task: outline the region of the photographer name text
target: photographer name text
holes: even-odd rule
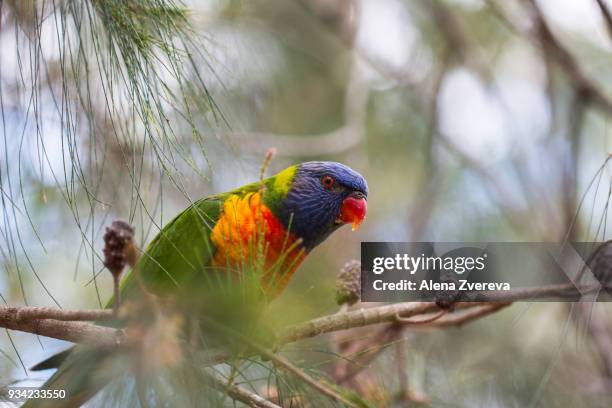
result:
[[[423,280],[417,281],[407,280],[403,280],[396,282],[386,282],[382,280],[377,280],[373,281],[373,288],[377,291],[471,291],[508,291],[512,289],[508,282],[471,282],[465,279],[460,279],[456,282],[439,282],[431,280]]]

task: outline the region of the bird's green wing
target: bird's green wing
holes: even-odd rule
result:
[[[135,295],[141,285],[153,293],[160,295],[171,295],[187,283],[193,280],[199,274],[204,274],[212,259],[216,249],[210,239],[210,234],[218,219],[224,202],[229,193],[209,197],[196,202],[179,214],[162,229],[141,255],[137,264],[122,282],[121,295],[123,299],[128,299]],[[106,306],[112,306],[113,298]]]

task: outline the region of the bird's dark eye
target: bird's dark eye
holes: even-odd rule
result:
[[[324,176],[323,176],[321,180],[322,185],[327,189],[331,189],[334,186],[335,182],[334,178],[328,175]]]

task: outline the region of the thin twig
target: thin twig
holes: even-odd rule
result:
[[[260,170],[259,178],[260,182],[263,182],[265,175],[266,172],[272,160],[276,153],[276,150],[273,146],[266,151],[266,154]]]
[[[317,380],[298,367],[294,365],[286,359],[263,348],[255,346],[257,353],[264,357],[269,359],[282,368],[320,392],[320,393],[329,397],[336,401],[340,402],[349,407],[356,407],[356,405],[334,390],[322,380]]]
[[[424,318],[420,319],[411,319],[405,318],[399,315],[395,315],[395,320],[399,323],[408,325],[412,325],[427,324],[439,319],[447,313],[448,313],[448,309],[442,309],[437,313],[429,317]]]
[[[348,341],[340,337],[335,341],[343,346],[339,353],[349,358],[338,360],[334,376],[336,380],[339,384],[355,383],[359,381],[356,378],[382,351],[386,349],[386,345],[393,343],[400,339],[405,329],[404,325],[395,323],[391,323],[378,331],[374,336],[354,339]]]
[[[513,304],[509,302],[500,302],[498,303],[489,303],[482,306],[467,310],[466,311],[452,314],[448,314],[443,317],[425,324],[419,325],[415,328],[443,328],[457,326],[461,326],[467,323],[489,315]]]
[[[603,373],[608,379],[612,374],[612,332],[610,329],[606,316],[600,313],[594,313],[594,310],[595,304],[586,304],[582,305],[579,305],[580,309],[579,311],[581,316],[586,320],[587,328],[594,346],[595,351],[599,357],[598,359],[602,366]]]
[[[550,28],[540,8],[535,0],[526,0],[530,7],[536,24],[535,34],[538,36],[540,44],[544,52],[554,59],[574,84],[576,90],[583,94],[588,100],[599,107],[608,114],[612,114],[612,101],[587,77],[578,61],[556,36]]]
[[[207,319],[207,322],[239,340],[245,344],[257,354],[271,361],[276,365],[287,371],[324,395],[349,407],[356,407],[355,404],[338,393],[331,387],[322,380],[317,380],[293,364],[283,357],[270,351],[249,339],[238,332],[211,320]]]
[[[119,275],[113,275],[113,306],[112,311],[113,313],[113,317],[117,318],[119,315],[119,311],[121,304],[120,278]]]
[[[610,37],[612,40],[612,13],[608,7],[604,0],[596,0],[603,17],[606,24],[607,30]]]
[[[250,391],[243,388],[226,382],[214,376],[212,377],[215,387],[221,390],[233,399],[244,403],[250,407],[265,408],[281,408],[280,406]]]

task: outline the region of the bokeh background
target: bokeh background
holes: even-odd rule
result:
[[[334,288],[337,272],[344,263],[359,256],[360,241],[548,241],[609,239],[608,218],[612,99],[612,2],[601,0],[257,0],[202,0],[166,7],[164,2],[48,1],[0,1],[0,171],[2,216],[0,220],[0,295],[6,304],[60,306],[65,308],[100,307],[111,294],[111,278],[101,265],[103,227],[118,217],[129,220],[135,227],[142,248],[170,218],[195,199],[257,180],[265,152],[273,146],[278,151],[267,173],[307,160],[334,160],[348,164],[367,178],[370,189],[368,218],[359,231],[339,230],[310,256],[283,295],[270,306],[270,322],[277,327],[337,311]],[[346,382],[379,406],[417,404],[440,406],[610,406],[612,386],[612,330],[608,304],[520,303],[465,327],[428,331],[405,329],[359,370],[359,385]],[[68,344],[17,332],[0,333],[0,380],[37,384],[47,375],[23,370]],[[335,375],[334,336],[328,336],[290,346],[284,351],[307,366]],[[354,336],[366,339],[369,333],[357,331]]]

